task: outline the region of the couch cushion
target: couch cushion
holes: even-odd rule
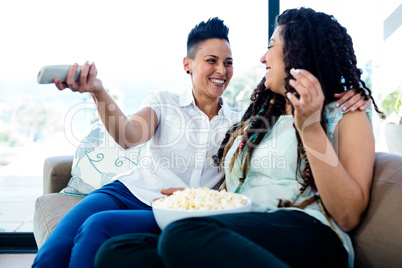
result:
[[[74,157],[71,172],[72,176],[67,186],[60,193],[72,195],[84,196],[106,184],[111,182],[113,177],[119,174],[130,171],[138,162],[140,151],[145,147],[142,145],[126,149],[121,148],[108,133],[102,122],[98,121],[93,124],[90,132],[81,142],[78,146]]]
[[[83,198],[79,197],[65,195],[58,193],[52,193],[43,195],[37,199],[35,205],[34,218],[33,222],[34,236],[39,249],[53,230],[64,215]]]
[[[363,267],[402,267],[402,204],[402,156],[385,153],[376,153],[374,173],[370,204],[359,226],[350,234],[354,245],[356,258],[355,265],[356,268]]]

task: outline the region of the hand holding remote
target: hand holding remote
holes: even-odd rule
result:
[[[54,78],[59,78],[62,83],[66,83],[67,74],[69,70],[72,65],[50,65],[48,66],[44,66],[39,72],[37,78],[37,82],[40,84],[45,84],[54,83]],[[75,76],[75,81],[78,82],[79,77],[81,69],[82,66],[78,66]],[[97,69],[95,72],[95,78],[97,74]]]
[[[86,63],[80,67],[77,63],[69,67],[65,80],[60,79],[59,77],[54,79],[54,83],[59,90],[64,90],[62,89],[69,88],[75,92],[87,92],[96,94],[102,90],[103,88],[101,80],[95,78],[97,71],[94,63],[90,64]]]

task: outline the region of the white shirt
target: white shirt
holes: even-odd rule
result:
[[[138,199],[147,204],[156,198],[163,196],[159,190],[174,187],[204,187],[213,188],[222,179],[222,174],[213,163],[212,156],[216,154],[227,131],[233,124],[239,121],[242,112],[231,109],[224,100],[220,98],[222,106],[218,114],[210,120],[196,105],[191,88],[180,94],[165,91],[153,92],[145,99],[141,107],[149,107],[154,110],[158,118],[158,123],[155,134],[151,140],[146,143],[146,149],[141,152],[138,165],[131,171],[114,178],[121,181]]]

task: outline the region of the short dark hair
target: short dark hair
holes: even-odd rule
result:
[[[203,21],[194,27],[190,32],[188,36],[187,43],[187,57],[191,58],[193,59],[201,44],[205,41],[209,39],[220,39],[225,40],[229,43],[228,35],[229,29],[223,22],[220,18],[215,17],[211,18],[206,22]]]

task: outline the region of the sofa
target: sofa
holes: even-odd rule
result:
[[[402,156],[388,153],[378,152],[376,154],[373,180],[370,203],[359,226],[350,233],[355,249],[355,268],[385,267],[389,268],[394,267],[402,267]],[[84,197],[71,196],[59,193],[67,184],[71,177],[71,168],[73,160],[73,156],[57,156],[48,158],[44,161],[43,190],[43,195],[36,200],[33,225],[34,225],[34,236],[39,249],[63,216],[76,204]]]

